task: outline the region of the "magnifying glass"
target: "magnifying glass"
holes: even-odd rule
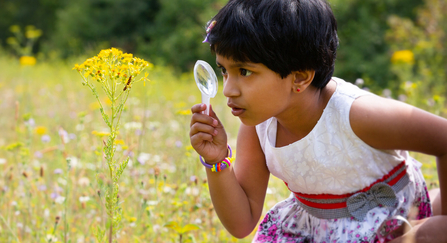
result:
[[[383,222],[378,228],[376,233],[378,237],[379,243],[384,243],[390,241],[395,238],[402,235],[412,228],[411,224],[403,217],[399,215],[398,215],[391,217]]]
[[[194,75],[196,83],[198,87],[201,92],[202,98],[202,103],[206,105],[206,109],[203,113],[209,115],[210,98],[214,98],[217,93],[218,88],[217,83],[218,81],[215,73],[213,69],[206,61],[199,60],[195,63],[194,70]]]

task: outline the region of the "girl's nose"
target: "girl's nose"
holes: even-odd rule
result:
[[[235,97],[240,95],[240,90],[238,86],[237,85],[237,81],[236,79],[231,77],[229,75],[226,77],[224,77],[224,81],[223,92],[224,96],[229,97]]]

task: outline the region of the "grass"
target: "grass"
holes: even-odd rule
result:
[[[101,183],[108,183],[104,174],[105,161],[102,157],[103,132],[107,131],[93,96],[81,83],[80,75],[71,68],[85,59],[62,62],[48,62],[22,67],[17,60],[0,55],[0,97],[0,125],[3,129],[0,138],[0,242],[95,242],[94,232],[97,226],[105,228],[106,214],[96,178]],[[144,86],[140,83],[134,85],[122,118],[122,125],[118,138],[118,158],[129,155],[131,159],[120,180],[119,202],[124,210],[121,230],[118,235],[117,242],[251,242],[251,236],[239,241],[229,235],[220,223],[213,209],[209,195],[205,172],[198,160],[198,156],[189,145],[189,108],[200,101],[200,94],[190,73],[175,77],[169,68],[156,67],[149,76],[152,81]],[[211,102],[226,128],[230,145],[235,146],[239,122],[226,107],[224,96],[220,92]],[[281,180],[271,177],[264,213],[277,202],[287,197],[289,192]],[[437,182],[436,168],[433,158],[424,155],[414,154],[420,161],[425,162],[423,167],[429,186]]]

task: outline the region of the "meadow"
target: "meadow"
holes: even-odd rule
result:
[[[0,56],[0,125],[2,129],[0,140],[0,242],[97,242],[94,233],[97,227],[105,227],[107,216],[104,210],[104,201],[99,189],[101,183],[107,183],[105,163],[102,153],[103,141],[107,135],[107,127],[102,118],[96,101],[90,90],[81,85],[82,78],[73,68],[74,64],[83,62],[86,58],[43,62],[38,61],[35,65],[21,66],[18,60],[12,57]],[[251,242],[251,237],[239,240],[228,234],[219,221],[213,209],[208,191],[205,172],[196,153],[189,144],[190,106],[200,102],[200,95],[191,72],[178,76],[170,68],[156,66],[149,73],[150,82],[134,84],[121,119],[121,128],[116,141],[118,159],[129,155],[130,160],[119,182],[119,202],[123,210],[122,227],[115,238],[116,242]],[[225,97],[219,92],[211,102],[227,130],[230,145],[235,148],[239,122],[226,107]],[[290,192],[278,178],[271,177],[267,194],[264,213],[277,202],[289,196]],[[424,174],[430,188],[436,186],[437,180],[435,158],[418,154],[413,154],[423,165]],[[105,97],[100,97],[105,105],[109,103]]]

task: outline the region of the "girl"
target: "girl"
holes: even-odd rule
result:
[[[335,19],[329,5],[323,0],[230,0],[210,22],[205,41],[209,42],[224,79],[224,94],[233,115],[241,120],[237,143],[237,159],[232,167],[228,159],[232,154],[224,128],[212,109],[209,116],[202,114],[206,107],[202,104],[192,106],[190,141],[206,168],[212,201],[218,216],[225,227],[235,237],[242,238],[251,233],[260,219],[270,173],[283,180],[292,193],[290,197],[274,206],[266,215],[259,225],[253,242],[373,242],[382,240],[377,234],[380,225],[392,216],[399,215],[409,219],[410,210],[417,208],[416,220],[432,216],[431,205],[419,163],[409,156],[407,149],[437,156],[441,192],[447,189],[447,182],[443,177],[447,172],[447,121],[441,118],[400,102],[376,96],[340,79],[332,77],[338,42]],[[447,198],[443,198],[442,214],[447,214]],[[444,222],[445,218],[441,216],[425,223]]]

